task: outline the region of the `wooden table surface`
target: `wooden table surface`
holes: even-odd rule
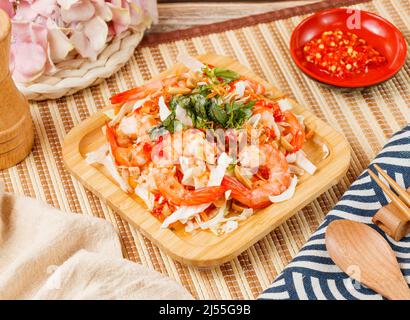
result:
[[[215,1],[211,2],[205,1],[190,1],[192,2],[160,0],[158,4],[159,18],[159,23],[153,26],[149,32],[155,33],[187,28],[198,25],[207,24],[240,17],[248,15],[257,14],[281,9],[291,7],[317,2],[319,0],[303,0],[283,1],[279,0],[273,1]]]

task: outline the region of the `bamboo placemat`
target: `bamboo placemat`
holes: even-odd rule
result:
[[[148,36],[129,63],[115,75],[100,85],[62,99],[30,104],[36,132],[35,146],[31,155],[22,163],[8,170],[0,171],[0,178],[5,181],[7,191],[22,194],[44,200],[53,206],[64,210],[96,216],[109,220],[118,231],[123,242],[125,258],[141,263],[181,282],[198,299],[252,299],[265,289],[296,253],[348,187],[368,164],[381,148],[389,136],[410,121],[410,62],[391,80],[375,87],[354,91],[337,90],[322,86],[301,74],[292,62],[287,48],[292,30],[307,14],[325,8],[349,5],[376,13],[393,22],[403,33],[410,44],[410,4],[408,0],[374,0],[369,2],[359,1],[330,1],[299,8],[288,9],[218,24],[165,34]],[[64,168],[61,155],[61,145],[65,136],[71,128],[105,105],[111,95],[141,83],[174,64],[178,51],[194,55],[205,52],[213,52],[232,56],[287,93],[345,135],[351,144],[352,152],[352,162],[346,177],[339,183],[314,201],[289,220],[234,260],[217,268],[202,270],[175,262],[104,205],[99,199],[82,187]]]

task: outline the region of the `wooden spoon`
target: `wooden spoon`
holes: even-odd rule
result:
[[[410,300],[410,290],[402,274],[396,258],[395,254],[387,242],[380,234],[370,227],[364,224],[347,220],[336,220],[329,224],[326,233],[326,247],[332,260],[347,274],[352,278],[358,281],[387,298],[393,300]]]

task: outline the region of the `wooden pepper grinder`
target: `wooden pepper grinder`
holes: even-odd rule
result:
[[[29,110],[29,106],[27,100],[17,89],[12,79],[9,69],[9,62],[11,31],[11,22],[8,16],[4,11],[0,9],[0,170],[10,167],[20,162],[30,153],[33,144],[34,136],[32,121]]]

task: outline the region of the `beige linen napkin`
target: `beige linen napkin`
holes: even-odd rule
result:
[[[123,259],[119,239],[113,227],[105,220],[83,215],[62,212],[34,199],[4,193],[0,182],[0,299],[192,299],[191,295],[182,287],[174,281],[142,266]]]

